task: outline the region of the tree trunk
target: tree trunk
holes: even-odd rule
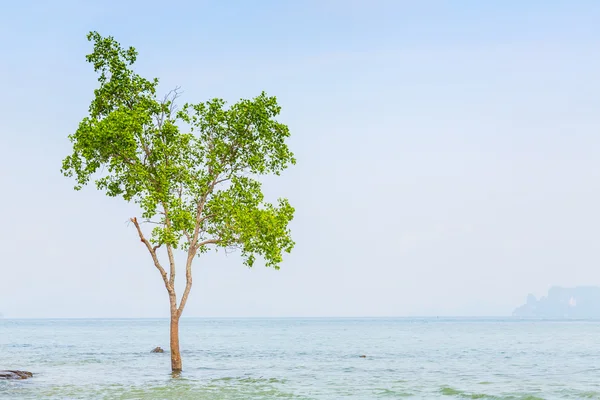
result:
[[[179,338],[179,315],[176,309],[171,311],[170,332],[170,342],[171,356],[172,372],[176,373],[181,372],[182,368],[182,363],[180,351]]]

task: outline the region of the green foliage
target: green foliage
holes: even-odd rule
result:
[[[295,211],[286,199],[279,199],[276,205],[265,202],[259,179],[260,175],[278,174],[296,161],[285,141],[290,135],[288,127],[275,119],[281,111],[276,99],[263,93],[253,99],[243,100],[229,107],[220,98],[197,104],[186,104],[177,111],[178,90],[173,91],[163,99],[156,98],[158,79],[148,80],[136,74],[131,68],[138,55],[134,48],[123,49],[112,37],[104,37],[93,31],[87,39],[94,43],[94,51],[86,57],[99,75],[99,85],[89,109],[89,115],[82,120],[76,132],[69,136],[73,146],[73,153],[64,159],[62,169],[65,176],[75,178],[77,191],[93,180],[99,190],[105,191],[108,196],[119,196],[140,206],[144,218],[155,223],[151,239],[154,244],[205,252],[210,244],[219,247],[240,249],[246,264],[251,266],[257,256],[263,257],[267,265],[278,268],[284,252],[290,252],[294,245],[288,226]]]

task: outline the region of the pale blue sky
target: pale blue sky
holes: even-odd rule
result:
[[[600,285],[600,54],[600,1],[584,1],[232,1],[159,2],[155,1],[23,1],[4,2],[0,16],[0,111],[0,210],[0,312],[7,317],[148,317],[169,315],[167,297],[160,278],[126,219],[137,214],[135,208],[90,189],[77,193],[59,171],[62,158],[70,152],[67,137],[86,113],[97,79],[84,57],[91,49],[84,36],[90,29],[114,36],[125,46],[133,45],[140,51],[138,71],[149,77],[159,76],[164,92],[179,84],[185,92],[182,101],[198,102],[216,96],[232,101],[265,91],[278,97],[293,135],[290,145],[298,157],[298,165],[267,185],[268,196],[287,196],[298,211],[292,227],[297,246],[279,271],[243,268],[236,256],[213,255],[196,262],[195,286],[186,311],[186,316],[329,316],[508,315],[531,292],[542,296],[550,285]]]

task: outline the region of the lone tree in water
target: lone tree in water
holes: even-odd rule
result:
[[[158,79],[147,80],[131,70],[138,54],[132,46],[125,50],[111,37],[103,37],[95,31],[86,36],[94,45],[93,52],[86,57],[99,75],[99,86],[89,108],[89,115],[81,121],[75,133],[69,136],[74,152],[63,160],[62,174],[76,179],[75,189],[79,190],[93,179],[97,188],[112,197],[119,197],[139,205],[142,218],[131,217],[131,221],[163,280],[170,302],[170,342],[172,371],[177,372],[182,369],[179,341],[179,322],[192,286],[192,265],[195,257],[212,249],[239,250],[245,265],[251,267],[259,256],[267,266],[278,269],[284,252],[290,252],[294,245],[288,225],[293,218],[294,210],[286,199],[279,199],[276,205],[265,202],[258,178],[262,175],[278,174],[296,161],[285,143],[290,134],[287,126],[275,120],[281,110],[275,98],[264,93],[250,100],[241,100],[228,108],[220,98],[197,104],[186,104],[178,110],[176,104],[178,91],[174,90],[161,100],[157,96]],[[179,250],[186,252],[185,273],[185,289],[179,299],[176,292],[176,266],[174,253]],[[142,223],[151,223],[154,227],[148,235]]]

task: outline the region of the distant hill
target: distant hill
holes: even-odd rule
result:
[[[518,317],[551,318],[600,318],[600,287],[584,286],[572,288],[553,287],[548,291],[548,295],[537,299],[532,294],[528,295],[526,304],[523,305],[514,310],[513,316]]]

